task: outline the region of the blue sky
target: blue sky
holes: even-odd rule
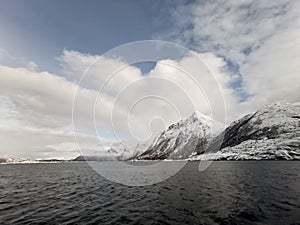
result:
[[[12,0],[0,2],[0,45],[14,55],[19,55],[35,62],[42,68],[54,72],[58,70],[58,64],[55,60],[55,57],[59,56],[65,48],[91,54],[102,54],[110,49],[122,44],[140,40],[151,39],[163,32],[170,26],[168,19],[169,9],[174,7],[175,1],[152,1],[148,0],[142,1],[125,0],[121,1],[114,0],[110,1],[71,1],[59,1],[55,2],[47,0],[45,1],[33,0],[23,1]]]
[[[226,110],[226,124],[267,104],[278,101],[299,102],[300,74],[300,2],[292,0],[273,1],[269,0],[215,0],[211,1],[203,0],[165,0],[116,0],[90,1],[9,0],[0,2],[0,144],[0,155],[41,158],[53,157],[68,158],[78,155],[72,131],[72,105],[75,94],[79,93],[79,101],[76,109],[80,128],[78,138],[85,148],[92,151],[99,150],[99,146],[109,147],[111,143],[107,139],[112,137],[111,110],[119,91],[127,87],[134,87],[117,105],[117,120],[121,123],[128,120],[124,119],[128,109],[140,96],[157,94],[173,100],[186,117],[195,109],[210,116],[209,103],[201,91],[194,86],[189,79],[173,68],[178,67],[190,72],[200,81],[204,89],[215,105],[218,114]],[[194,54],[187,54],[170,59],[164,58],[158,62],[139,63],[129,66],[125,62],[100,55],[118,46],[130,42],[154,39],[176,43],[192,50]],[[132,126],[137,135],[148,133],[153,118],[163,118],[166,126],[179,120],[166,104],[153,99],[140,105],[134,113]],[[93,108],[99,87],[112,72],[121,67],[125,68],[113,82],[108,85],[103,102],[95,107],[99,117],[100,145],[95,138],[92,117]],[[97,59],[97,65],[89,73],[84,83],[78,84],[78,80],[84,72]],[[166,79],[178,85],[181,89],[173,89],[172,85],[163,85]],[[146,78],[158,78],[162,81],[156,83]],[[193,102],[195,108],[187,108],[189,101]],[[121,130],[124,134],[128,134],[128,130],[124,130],[125,125]],[[222,97],[216,95],[218,90],[222,91]],[[139,80],[143,80],[137,86],[132,85]],[[190,99],[183,99],[187,92]],[[139,56],[140,52],[132,53]]]

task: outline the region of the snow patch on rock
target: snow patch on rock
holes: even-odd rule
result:
[[[185,159],[194,155],[203,153],[212,140],[218,135],[223,128],[221,124],[215,121],[211,118],[198,112],[194,112],[191,116],[186,119],[182,120],[177,123],[173,124],[166,129],[157,136],[152,143],[145,152],[138,156],[138,159],[143,160],[181,159]]]

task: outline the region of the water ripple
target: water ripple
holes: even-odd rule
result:
[[[129,187],[113,183],[99,176],[84,163],[51,164],[13,165],[0,165],[0,224],[130,224],[134,225],[143,224],[292,224],[299,224],[300,218],[300,193],[299,162],[215,162],[206,171],[199,173],[196,162],[191,162],[175,176],[161,183],[150,186],[140,187]]]

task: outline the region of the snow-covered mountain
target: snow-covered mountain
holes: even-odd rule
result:
[[[300,103],[283,103],[281,102],[268,105],[254,113],[245,116],[240,119],[233,122],[224,131],[224,127],[209,117],[197,112],[193,113],[190,117],[173,124],[159,134],[150,145],[139,144],[134,148],[128,149],[118,142],[106,149],[105,155],[86,158],[88,160],[124,160],[128,159],[149,160],[176,159],[201,160],[274,160],[278,159],[291,160],[300,160]]]
[[[121,143],[118,143],[118,146],[117,144],[106,151],[113,159],[118,160],[126,160],[134,158],[146,150],[148,146],[148,144],[144,143],[138,143],[134,146],[131,147],[127,146],[125,148],[125,145]]]
[[[213,153],[213,152],[190,158],[192,160],[201,160],[205,159],[214,160],[260,160],[264,159],[269,160],[294,160],[300,160],[300,103],[283,103],[282,102],[268,105],[254,113],[245,116],[234,122],[225,130],[220,151]]]
[[[173,159],[185,159],[193,155],[203,153],[212,140],[217,136],[221,130],[222,126],[209,117],[202,114],[198,112],[194,112],[189,118],[182,120],[177,123],[173,124],[159,134],[154,140],[144,153],[140,154],[136,159],[145,160],[150,160]]]
[[[224,131],[224,127],[209,117],[197,112],[193,113],[190,117],[173,124],[159,134],[150,145],[144,144],[137,144],[135,147],[127,148],[121,143],[117,142],[112,142],[104,146],[100,146],[88,155],[76,157],[75,161],[81,161],[88,160],[92,161],[123,160],[131,159],[146,160],[178,159],[197,160],[300,160],[300,103],[283,103],[281,102],[268,105],[254,113],[245,116],[240,119],[233,122]],[[0,158],[0,163],[25,163],[40,162],[43,160],[32,160],[8,158]]]
[[[11,157],[7,158],[0,158],[0,164],[20,164],[25,163],[23,164],[36,163],[40,163],[47,162],[45,163],[56,162],[62,162],[62,160],[52,159],[39,160],[33,159],[16,158],[12,158]]]
[[[108,161],[125,160],[132,159],[146,150],[148,145],[147,145],[143,143],[139,143],[132,147],[125,146],[125,144],[120,142],[112,142],[110,143],[106,143],[106,145],[100,146],[100,148],[96,151],[94,151],[88,154],[81,155],[72,160],[75,161]],[[85,151],[82,152],[85,153]]]

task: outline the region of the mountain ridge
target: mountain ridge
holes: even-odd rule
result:
[[[167,129],[161,132],[153,141],[150,145],[138,144],[133,149],[127,149],[116,143],[112,145],[101,155],[89,155],[85,156],[81,155],[72,160],[61,160],[64,161],[80,161],[145,160],[228,160],[300,160],[300,102],[291,103],[281,102],[277,102],[265,106],[253,113],[244,116],[230,124],[226,128],[211,118],[196,111],[187,118],[170,125]],[[28,160],[26,159],[0,158],[0,163],[26,163],[41,162],[60,161],[58,160]]]
[[[214,152],[208,151],[206,155],[198,156],[190,159],[193,160],[300,160],[300,102],[292,103],[278,102],[276,103],[268,104],[255,112],[247,115],[231,123],[223,132],[223,138],[220,151]]]

